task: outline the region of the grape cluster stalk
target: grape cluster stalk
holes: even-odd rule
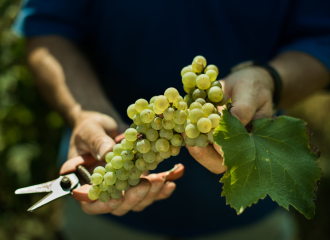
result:
[[[221,114],[216,107],[226,104],[226,98],[223,93],[221,83],[216,81],[218,74],[218,68],[214,65],[207,65],[206,59],[202,56],[196,56],[193,60],[192,64],[187,66],[182,69],[181,74],[184,90],[187,94],[184,97],[180,96],[178,91],[174,88],[170,87],[161,95],[152,97],[149,102],[144,99],[139,99],[127,108],[128,117],[133,120],[133,124],[125,132],[125,137],[120,143],[115,145],[112,152],[107,153],[105,159],[107,163],[105,167],[99,166],[94,169],[91,179],[93,184],[89,190],[88,195],[91,200],[99,200],[106,203],[110,198],[119,199],[122,195],[122,191],[126,191],[132,186],[136,186],[140,181],[140,176],[149,170],[155,170],[158,164],[171,156],[178,156],[181,146],[187,145],[191,147],[197,146],[202,148],[213,142],[213,134],[214,130],[219,124]],[[184,140],[182,133],[187,134]]]

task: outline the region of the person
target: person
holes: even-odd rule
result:
[[[180,69],[189,64],[195,55],[204,55],[209,63],[217,65],[224,92],[227,97],[232,99],[232,112],[245,126],[252,120],[272,116],[272,105],[275,88],[272,75],[265,67],[255,66],[247,67],[228,74],[230,68],[240,62],[252,59],[257,59],[272,66],[282,79],[283,87],[280,107],[284,108],[297,102],[318,90],[328,86],[330,65],[330,5],[329,1],[315,0],[288,1],[284,0],[252,1],[107,1],[25,0],[14,26],[17,33],[26,37],[28,63],[35,77],[37,86],[44,97],[67,121],[72,130],[64,133],[63,146],[68,146],[68,158],[90,152],[98,160],[104,161],[105,154],[111,150],[115,143],[113,139],[125,130],[130,122],[126,114],[126,108],[138,98],[150,99],[154,95],[162,94],[167,87],[176,87],[183,96]],[[221,198],[222,185],[218,182],[225,169],[218,147],[211,146],[201,149],[197,147],[182,149],[179,157],[167,159],[158,166],[157,172],[168,170],[178,161],[185,165],[185,176],[175,182],[164,182],[157,173],[150,174],[146,180],[128,190],[122,198],[104,203],[97,201],[93,203],[78,202],[68,197],[65,209],[64,235],[68,239],[108,238],[126,239],[292,239],[294,233],[292,219],[268,197],[249,207],[239,216],[226,203],[225,198]]]

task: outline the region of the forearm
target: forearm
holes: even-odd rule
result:
[[[27,43],[28,53],[28,63],[35,77],[37,85],[41,93],[51,106],[55,108],[67,120],[70,125],[74,124],[76,116],[82,109],[97,111],[111,116],[118,122],[122,122],[121,118],[114,108],[105,96],[94,73],[84,55],[80,53],[79,49],[70,41],[58,36],[46,36],[44,37],[37,37],[28,39]]]
[[[278,72],[282,79],[283,83],[283,92],[280,107],[288,107],[301,100],[305,98],[316,91],[326,87],[330,82],[330,75],[328,70],[320,61],[308,54],[301,52],[286,52],[279,55],[274,59],[270,63]]]

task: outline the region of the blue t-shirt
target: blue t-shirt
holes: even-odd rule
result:
[[[152,96],[162,94],[167,87],[176,87],[184,95],[180,74],[182,67],[190,64],[195,55],[204,55],[209,63],[217,65],[219,69],[219,78],[224,77],[232,66],[242,61],[253,59],[267,61],[280,52],[290,50],[303,51],[315,57],[330,70],[330,0],[301,0],[297,1],[281,0],[260,0],[248,1],[238,0],[224,1],[206,0],[202,1],[182,0],[135,1],[83,0],[30,0],[24,2],[15,24],[15,31],[27,37],[57,34],[74,41],[86,55],[94,68],[107,95],[123,118],[130,122],[126,114],[126,108],[138,98],[150,99]],[[180,162],[186,166],[185,176],[177,181],[177,189],[169,199],[155,203],[140,213],[131,212],[122,217],[106,216],[133,227],[168,235],[189,236],[214,232],[249,224],[269,214],[277,205],[268,196],[239,215],[225,203],[225,198],[221,196],[222,186],[219,182],[220,176],[211,173],[194,160],[188,153],[186,149],[182,148],[180,155],[166,160],[159,165],[157,171],[169,170],[175,163]]]

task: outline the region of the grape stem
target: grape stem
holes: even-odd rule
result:
[[[179,168],[178,164],[176,164],[171,170],[167,171],[165,176],[164,177],[164,182],[165,182],[168,175],[173,172]]]

